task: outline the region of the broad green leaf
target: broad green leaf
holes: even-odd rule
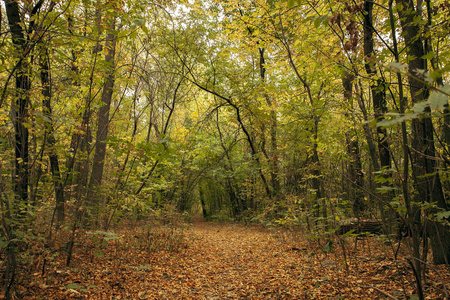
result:
[[[402,64],[398,62],[391,62],[390,65],[391,68],[393,69],[401,72],[407,70],[407,65]]]
[[[132,22],[138,26],[142,26],[143,25],[145,21],[142,19],[134,19]]]
[[[433,51],[428,52],[425,56],[424,54],[422,57],[423,59],[430,60],[434,58],[435,54]]]
[[[408,113],[408,114],[401,116],[399,113],[399,117],[396,118],[384,119],[378,122],[377,121],[377,126],[380,127],[389,127],[403,122],[409,120],[413,119],[419,116],[419,113]]]
[[[441,220],[445,219],[450,218],[450,211],[444,211],[436,213],[436,218],[439,220]]]
[[[433,92],[428,99],[427,103],[428,103],[431,109],[440,110],[441,110],[448,106],[448,99],[450,92],[450,85],[447,85],[443,87],[438,91]]]
[[[416,103],[413,107],[413,111],[416,113],[420,113],[424,112],[425,108],[429,106],[429,103],[426,101],[422,101],[424,102]]]

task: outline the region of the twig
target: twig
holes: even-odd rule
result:
[[[362,288],[370,289],[374,289],[383,294],[389,298],[397,300],[399,299],[395,297],[374,286],[359,286]]]
[[[417,266],[413,263],[411,258],[407,258],[407,260],[411,267],[413,271],[414,275],[416,279],[417,289],[418,295],[420,300],[424,300],[423,288],[422,279],[418,270],[419,269],[415,267]]]
[[[450,299],[446,286],[446,284],[441,274],[433,265],[426,262],[420,259],[413,257],[410,258],[418,261],[428,266],[434,270],[436,272],[443,284],[443,288],[445,295],[445,299]]]

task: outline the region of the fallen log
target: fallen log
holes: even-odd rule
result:
[[[361,220],[353,222],[346,224],[341,224],[337,230],[337,234],[342,235],[352,231],[353,234],[357,234],[360,235],[364,233],[376,234],[378,234],[376,235],[383,234],[383,229],[382,224],[380,220]]]

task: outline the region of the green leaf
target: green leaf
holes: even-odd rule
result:
[[[142,19],[134,19],[132,22],[138,26],[142,26],[143,25],[145,21]]]
[[[436,218],[439,220],[447,219],[450,218],[450,211],[444,211],[436,213]]]
[[[331,241],[328,241],[325,246],[324,246],[322,250],[325,252],[331,252],[334,248],[334,247]]]
[[[430,60],[434,58],[435,54],[433,51],[428,52],[425,56],[424,54],[422,57],[423,59]]]
[[[81,286],[76,283],[70,283],[66,285],[65,288],[70,289],[80,289],[85,287],[83,286]]]
[[[149,32],[147,27],[146,27],[144,23],[141,27],[141,28],[144,32],[147,36]]]
[[[314,20],[314,24],[315,28],[317,28],[323,23],[327,20],[327,16],[318,16],[320,17],[316,17]]]
[[[391,68],[397,71],[401,71],[400,72],[408,70],[407,69],[407,65],[402,64],[398,62],[391,62],[390,65]]]
[[[450,85],[446,85],[437,91],[433,92],[428,99],[427,103],[428,103],[431,109],[440,110],[441,110],[448,106],[448,96],[450,93]]]
[[[377,192],[384,194],[385,193],[389,192],[393,190],[396,190],[396,188],[388,186],[382,186],[378,188],[376,188]]]
[[[341,236],[355,236],[355,234],[354,234],[356,230],[355,229],[351,229],[353,230],[348,231]]]
[[[419,113],[415,113],[410,113],[403,115],[397,114],[399,117],[387,119],[384,119],[378,122],[377,121],[377,126],[380,127],[389,127],[403,122],[408,120],[413,119],[419,116]]]
[[[412,108],[415,113],[420,113],[424,112],[425,108],[429,106],[429,103],[426,101],[422,101],[424,102],[417,103],[412,107],[414,108]]]

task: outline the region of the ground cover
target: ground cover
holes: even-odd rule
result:
[[[359,240],[355,247],[355,239],[349,236],[343,248],[336,243],[320,243],[317,239],[307,238],[298,232],[258,226],[249,226],[233,223],[216,223],[204,222],[198,218],[194,223],[178,226],[150,225],[134,226],[113,230],[108,234],[98,231],[77,238],[83,242],[76,245],[71,264],[66,268],[64,251],[36,255],[30,269],[20,271],[27,274],[18,284],[16,289],[23,299],[388,299],[416,299],[414,277],[407,260],[395,259],[391,246],[381,242],[380,238],[372,237]],[[450,275],[444,266],[436,269],[429,269],[425,291],[427,299],[445,299],[444,282],[449,283]]]

